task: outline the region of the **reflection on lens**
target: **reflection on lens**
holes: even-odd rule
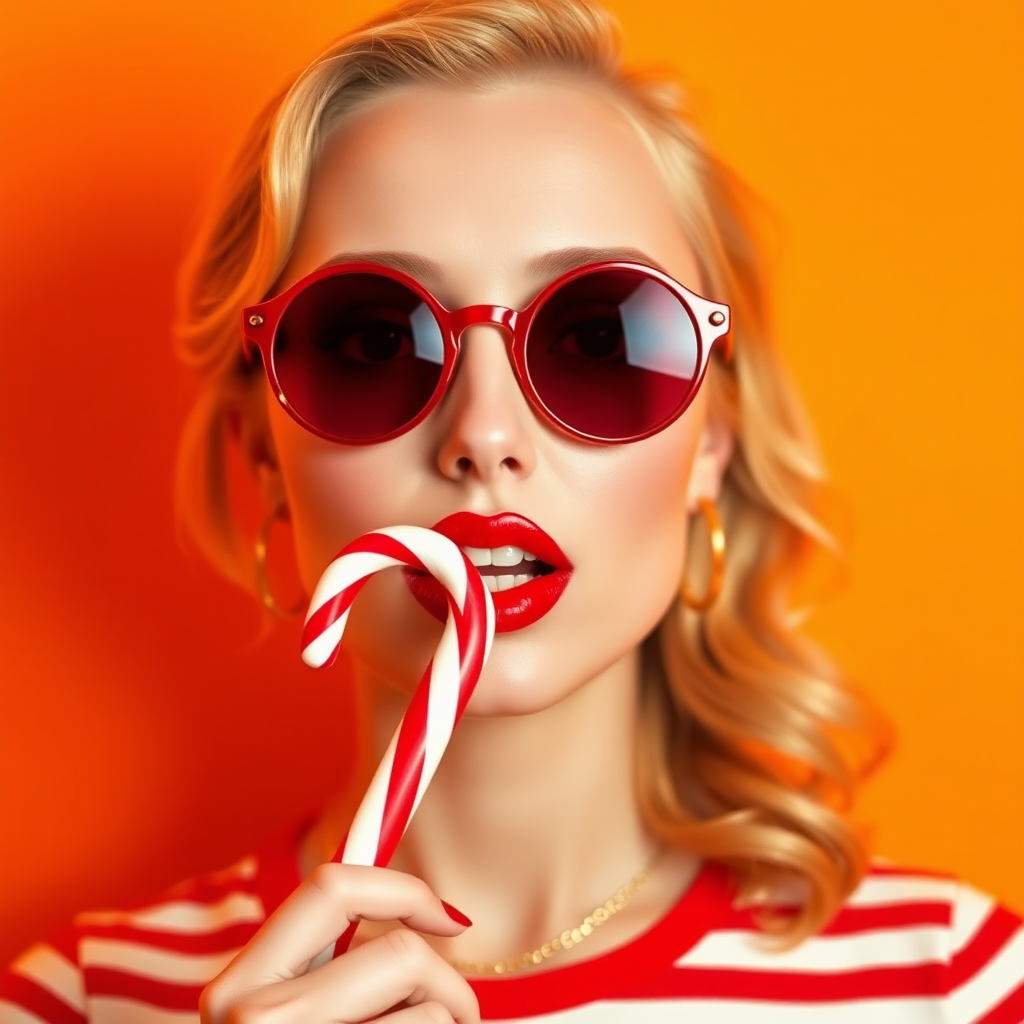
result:
[[[671,417],[688,400],[700,362],[699,341],[691,313],[681,300],[661,282],[635,271],[598,271],[574,280],[553,294],[538,313],[526,344],[526,361],[530,380],[545,406],[561,421],[578,432],[606,440],[619,440],[646,433]]]
[[[372,274],[340,274],[324,278],[305,289],[289,304],[276,333],[273,349],[274,365],[283,393],[297,414],[320,431],[339,440],[357,441],[389,434],[407,424],[423,410],[437,386],[444,363],[443,339],[438,323],[425,302],[414,291],[386,277]]]
[[[697,341],[694,326],[687,311],[675,295],[657,281],[647,279],[619,305],[626,345],[626,360],[629,365],[678,378],[690,382],[696,373]]]
[[[434,363],[439,366],[443,364],[444,358],[442,335],[438,323],[426,303],[421,302],[410,314],[409,319],[414,341],[414,348],[416,356],[421,359]]]

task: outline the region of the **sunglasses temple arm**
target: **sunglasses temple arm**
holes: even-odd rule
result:
[[[731,332],[732,320],[730,307],[723,303],[714,302],[692,294],[690,300],[691,308],[697,319],[703,350],[710,356],[711,352],[720,340],[723,347],[721,353],[726,363],[731,363],[733,358],[733,337]]]
[[[267,323],[266,318],[256,311],[257,306],[243,309],[241,316],[242,344],[243,355],[248,365],[254,364],[258,357],[265,362],[265,354],[263,350],[263,343],[266,339],[259,335],[262,331],[267,337],[271,337],[271,325]]]

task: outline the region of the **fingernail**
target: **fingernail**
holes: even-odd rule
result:
[[[452,920],[461,925],[467,927],[472,925],[472,920],[462,912],[444,900],[440,900],[442,906],[447,914]]]

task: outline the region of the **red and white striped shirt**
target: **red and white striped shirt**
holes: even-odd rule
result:
[[[1020,919],[985,896],[944,876],[876,866],[823,933],[782,954],[765,949],[749,913],[734,909],[726,871],[707,863],[677,905],[656,925],[632,943],[591,960],[528,975],[473,981],[485,1020],[537,1024],[881,1024],[1020,1024],[1024,1019],[1024,934]],[[299,882],[294,834],[229,869],[184,883],[154,902],[123,911],[81,914],[70,930],[24,954],[0,982],[0,1024],[196,1024],[199,994]]]

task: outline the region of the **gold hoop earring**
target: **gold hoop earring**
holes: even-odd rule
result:
[[[275,522],[279,520],[286,522],[291,521],[287,506],[281,504],[271,511],[265,518],[258,532],[255,542],[255,579],[257,591],[263,606],[272,614],[281,618],[288,618],[296,616],[302,611],[305,602],[302,598],[293,606],[283,606],[278,603],[271,592],[267,570],[268,543],[270,532]]]
[[[697,500],[700,512],[704,517],[709,530],[712,556],[711,569],[706,592],[702,595],[694,595],[685,582],[680,589],[681,600],[689,608],[695,611],[705,611],[713,605],[721,589],[724,578],[725,562],[725,536],[715,503],[709,499],[703,498]]]

